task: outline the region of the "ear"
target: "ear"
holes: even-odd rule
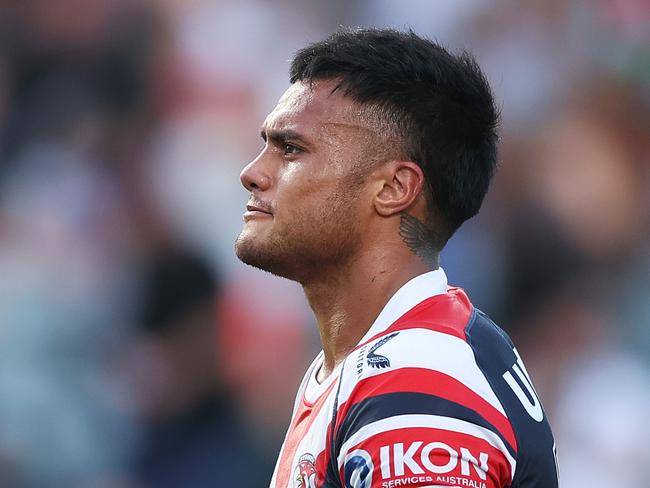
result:
[[[378,182],[378,189],[373,202],[376,211],[381,215],[387,217],[401,212],[409,208],[422,194],[424,186],[424,175],[422,170],[419,165],[411,161],[390,161],[382,166],[377,172]]]

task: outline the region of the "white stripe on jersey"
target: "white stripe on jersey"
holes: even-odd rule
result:
[[[400,330],[398,336],[381,346],[380,353],[390,359],[391,367],[384,369],[376,369],[366,365],[363,375],[361,379],[379,375],[397,370],[401,367],[422,368],[441,372],[455,379],[473,391],[505,416],[507,416],[503,407],[484,375],[476,363],[474,352],[468,343],[458,337],[428,329],[418,328]],[[359,381],[354,372],[349,369],[344,372],[338,403],[340,405],[346,401]],[[354,358],[354,352],[349,355]]]
[[[411,428],[432,428],[467,434],[484,440],[504,454],[511,467],[511,478],[515,474],[516,462],[498,435],[490,430],[472,423],[454,418],[434,415],[413,414],[411,415],[399,415],[376,421],[362,427],[342,445],[337,461],[340,469],[350,448],[375,435],[398,429]]]

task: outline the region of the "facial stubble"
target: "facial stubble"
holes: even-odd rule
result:
[[[273,226],[268,232],[264,230],[256,232],[251,228],[243,230],[235,244],[236,254],[242,262],[281,277],[296,281],[303,284],[325,277],[330,271],[343,269],[357,254],[360,244],[360,235],[357,224],[358,215],[355,210],[359,202],[359,186],[356,182],[341,184],[337,190],[331,193],[318,204],[312,204],[308,207],[295,207],[290,214],[290,222],[276,215],[278,221],[260,224]]]

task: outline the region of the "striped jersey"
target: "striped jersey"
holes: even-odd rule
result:
[[[298,391],[291,420],[271,482],[271,488],[305,488],[330,487],[363,488],[426,487],[515,488],[556,488],[558,484],[554,440],[541,404],[521,359],[508,336],[484,314],[473,307],[463,289],[448,287],[444,271],[439,269],[413,278],[393,295],[357,346],[325,381],[320,383],[315,379],[324,357],[322,351],[309,368]]]

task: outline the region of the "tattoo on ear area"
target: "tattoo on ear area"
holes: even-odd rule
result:
[[[436,244],[437,238],[434,232],[421,221],[415,217],[404,212],[401,212],[399,234],[402,239],[413,254],[417,255],[426,264],[435,269],[439,264],[439,255]]]

